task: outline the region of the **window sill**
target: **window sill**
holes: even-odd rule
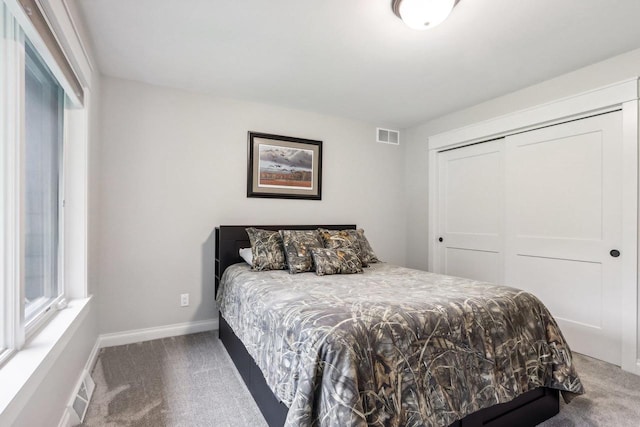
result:
[[[19,411],[23,406],[48,372],[55,361],[63,352],[70,339],[86,317],[92,297],[72,300],[65,309],[61,310],[39,331],[27,343],[22,350],[15,353],[0,369],[0,420],[2,425],[5,419],[11,420],[13,417],[8,412]]]

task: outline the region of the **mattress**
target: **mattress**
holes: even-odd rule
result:
[[[275,396],[289,407],[286,426],[365,426],[370,425],[437,426],[448,425],[475,411],[511,400],[521,394],[542,386],[561,390],[566,401],[585,391],[572,363],[571,351],[551,314],[535,296],[517,289],[379,263],[367,268],[363,274],[318,276],[313,273],[290,274],[286,271],[252,271],[247,264],[237,264],[227,268],[222,279],[217,301],[221,313],[258,365]]]

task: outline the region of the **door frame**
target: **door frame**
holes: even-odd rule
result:
[[[622,234],[621,250],[623,254],[630,254],[622,260],[622,288],[621,315],[622,369],[640,375],[640,353],[638,348],[639,338],[638,293],[639,261],[638,240],[639,218],[638,213],[639,187],[638,177],[639,111],[639,82],[638,77],[558,100],[432,136],[428,140],[429,173],[428,194],[428,269],[435,272],[439,264],[437,246],[438,226],[439,222],[438,213],[438,153],[443,151],[543,127],[617,110],[622,110],[623,141],[622,190],[623,203]]]

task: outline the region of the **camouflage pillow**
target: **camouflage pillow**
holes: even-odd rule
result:
[[[364,234],[364,229],[359,229],[354,231],[361,250],[361,260],[364,265],[380,262],[367,239]]]
[[[335,230],[317,229],[323,241],[325,248],[332,249],[352,249],[361,261],[363,267],[367,267],[366,259],[363,257],[362,252],[357,235],[356,230]]]
[[[363,273],[362,265],[360,260],[353,249],[346,248],[342,249],[314,248],[312,251],[312,255],[315,265],[316,274],[320,276],[325,275]]]
[[[317,230],[280,230],[280,234],[283,242],[287,263],[289,267],[289,272],[292,274],[303,272],[312,271],[313,267],[313,263],[311,251],[314,248],[323,248],[323,244]]]
[[[260,271],[267,270],[279,270],[286,269],[287,267],[282,240],[278,231],[271,231],[253,228],[247,228],[246,230],[250,240],[253,259],[252,262],[252,270]]]

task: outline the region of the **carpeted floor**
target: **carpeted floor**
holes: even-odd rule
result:
[[[97,383],[83,426],[111,426],[160,427],[167,426],[266,427],[265,421],[240,378],[223,346],[217,338],[217,333],[209,332],[102,349],[92,376]],[[569,405],[562,404],[560,414],[540,425],[544,427],[640,426],[640,377],[625,373],[615,366],[577,354],[576,364],[588,394],[577,398]]]
[[[565,405],[561,398],[560,413],[553,418],[541,424],[542,427],[593,427],[597,426],[626,427],[640,427],[640,377],[621,370],[617,366],[579,354],[574,353],[576,368],[586,390],[584,395],[577,397],[569,404]]]
[[[92,375],[96,385],[83,426],[102,426],[161,427],[165,426],[204,427],[267,427],[265,421],[241,379],[225,349],[217,337],[217,332],[208,332],[102,349]]]

